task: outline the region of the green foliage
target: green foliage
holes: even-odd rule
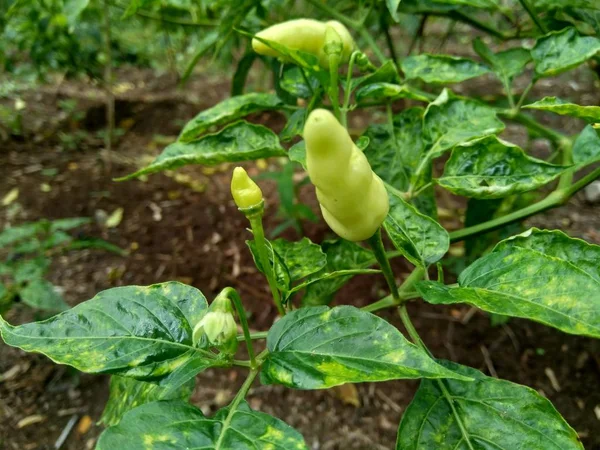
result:
[[[51,221],[44,220],[7,228],[0,232],[0,249],[5,257],[4,262],[0,264],[0,284],[2,288],[0,295],[0,310],[8,309],[14,302],[21,301],[32,308],[54,312],[65,310],[68,307],[56,287],[45,278],[49,270],[52,258],[63,253],[74,250],[87,248],[92,249],[101,249],[122,255],[125,253],[118,247],[103,240],[84,237],[72,237],[67,231],[78,228],[90,222],[89,218],[70,218]]]
[[[525,152],[517,146],[503,141],[494,136],[490,136],[476,141],[454,147],[450,158],[446,164],[443,176],[435,180],[439,185],[456,194],[481,199],[492,199],[499,198],[536,189],[547,184],[565,171],[564,167],[555,165],[527,156]]]
[[[489,69],[483,65],[466,58],[457,57],[446,55],[438,55],[422,54],[415,56],[410,56],[402,60],[401,67],[407,79],[420,79],[425,82],[442,84],[453,83],[458,83],[488,73]]]
[[[261,379],[264,384],[280,384],[299,389],[322,389],[351,382],[379,381],[410,378],[464,378],[440,367],[421,349],[408,341],[397,329],[381,318],[349,306],[330,308],[322,306],[293,311],[273,325],[267,338],[267,347],[269,351],[261,373]]]
[[[523,107],[526,108],[553,112],[557,114],[570,116],[583,119],[589,122],[600,122],[600,106],[583,106],[572,103],[553,97],[546,97],[540,100]]]
[[[429,380],[423,380],[412,402],[404,413],[398,432],[396,450],[413,450],[431,448],[446,450],[461,448],[525,448],[533,450],[564,449],[583,450],[575,431],[568,425],[548,400],[532,389],[506,381],[485,376],[477,370],[449,362],[439,363],[457,373],[473,378],[473,382],[446,380],[440,383]],[[444,424],[443,431],[437,424]],[[454,405],[452,410],[449,401]]]
[[[559,231],[532,230],[500,242],[491,253],[479,259],[460,274],[458,281],[459,287],[454,288],[433,282],[422,282],[416,286],[425,300],[434,304],[468,303],[489,312],[534,320],[572,334],[600,337],[600,305],[597,300],[600,294],[600,274],[598,266],[594,263],[600,256],[600,247],[572,238]]]
[[[165,401],[148,403],[126,414],[120,424],[107,430],[100,436],[96,450],[110,450],[118,448],[133,450],[145,450],[149,446],[166,445],[177,448],[228,449],[272,448],[274,450],[284,450],[293,449],[304,450],[308,448],[300,434],[283,422],[267,414],[251,410],[245,402],[233,410],[226,408],[221,410],[212,418],[205,417],[199,409],[182,401]]]

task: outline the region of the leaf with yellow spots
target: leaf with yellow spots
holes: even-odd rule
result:
[[[571,238],[560,231],[539,230],[534,228],[499,243],[491,253],[479,259],[462,272],[458,280],[459,288],[453,288],[434,282],[422,282],[416,285],[418,290],[426,301],[433,304],[467,303],[492,313],[529,319],[554,327],[567,333],[600,338],[600,246],[589,244],[582,240]]]
[[[161,400],[188,400],[195,386],[195,379],[190,379],[176,389],[161,386],[157,384],[140,381],[134,379],[118,376],[112,376],[110,382],[110,390],[108,400],[99,422],[107,426],[112,426],[118,424],[125,413],[135,408],[148,403]]]
[[[340,306],[333,308],[322,306],[299,309],[290,313],[275,323],[267,335],[267,347],[270,353],[265,360],[260,380],[265,384],[280,384],[297,389],[323,389],[348,383],[423,378],[465,378],[437,364],[425,351],[409,342],[398,329],[381,318],[351,306]]]
[[[454,372],[475,379],[470,383],[454,380],[435,381],[423,380],[413,400],[404,414],[398,430],[396,450],[481,450],[485,449],[512,450],[520,449],[535,450],[584,450],[576,433],[564,420],[549,401],[530,388],[507,381],[489,377],[474,369],[445,361],[438,362]]]
[[[222,364],[213,354],[194,347],[192,339],[192,330],[207,308],[207,301],[198,289],[175,282],[169,282],[145,287],[139,286],[121,287],[103,291],[92,299],[45,321],[13,326],[0,317],[0,333],[7,344],[31,352],[43,353],[57,363],[70,365],[84,372],[117,374],[145,381],[163,382],[169,385],[180,385],[194,376],[204,368]]]
[[[257,449],[266,450],[308,450],[302,435],[282,421],[265,413],[254,411],[243,401],[231,415],[229,408],[223,408],[210,418],[205,417],[199,409],[182,401],[159,401],[146,404],[136,408],[125,414],[119,425],[108,428],[100,437],[96,450],[111,450],[120,449],[135,450],[168,449],[245,450]]]

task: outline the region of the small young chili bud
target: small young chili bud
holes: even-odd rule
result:
[[[255,207],[259,205],[263,202],[263,195],[261,190],[257,184],[250,178],[245,170],[241,167],[236,167],[233,172],[231,183],[231,191],[234,201],[239,209],[243,210]]]
[[[218,348],[225,353],[232,354],[237,350],[237,326],[233,314],[233,308],[230,299],[225,295],[220,294],[213,300],[206,313],[197,324],[193,331],[193,341],[195,346],[202,346],[203,341],[208,341],[209,344]]]

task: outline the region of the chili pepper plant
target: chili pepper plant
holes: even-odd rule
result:
[[[600,39],[593,35],[594,21],[581,11],[599,11],[594,2],[563,8],[566,15],[579,11],[579,24],[591,19],[584,30],[539,14],[529,1],[516,2],[508,9],[493,1],[442,2],[388,1],[357,9],[358,18],[347,16],[323,1],[308,1],[326,20],[304,19],[280,23],[254,34],[238,29],[261,57],[280,61],[276,92],[250,92],[235,96],[199,113],[154,162],[125,179],[191,164],[211,165],[273,157],[288,158],[306,169],[315,188],[322,216],[338,238],[321,243],[266,239],[262,218],[271,211],[259,187],[240,166],[233,171],[231,189],[235,203],[248,220],[248,247],[270,290],[278,315],[269,329],[251,334],[242,299],[233,286],[224,288],[210,304],[200,290],[177,282],[113,288],[46,321],[14,326],[0,318],[1,337],[8,344],[90,373],[112,374],[110,398],[102,420],[108,427],[97,442],[97,449],[308,449],[304,436],[279,419],[252,409],[244,399],[255,381],[298,389],[325,389],[344,384],[420,378],[420,387],[399,423],[396,450],[430,449],[583,449],[579,437],[548,400],[529,387],[487,376],[478,370],[435,358],[413,325],[406,305],[411,299],[436,305],[467,304],[493,314],[532,320],[569,334],[600,338],[600,247],[571,237],[560,230],[532,229],[506,237],[508,226],[565,203],[600,174],[599,107],[578,105],[555,97],[530,99],[533,84],[589,63],[600,50]],[[401,12],[413,12],[426,3],[427,14],[443,14],[470,23],[504,40],[529,35],[531,45],[496,51],[481,38],[472,44],[479,59],[424,53],[397,58],[388,32],[389,58],[368,25],[373,14],[379,14],[388,28]],[[247,377],[231,403],[209,418],[188,402],[196,374],[213,367],[225,372],[233,366],[247,371]],[[341,306],[328,306],[340,287],[356,274],[385,279],[390,294],[361,309],[352,306],[352,298],[337,298]],[[467,226],[449,232],[438,221],[434,187],[468,198]],[[520,147],[499,137],[508,122],[521,124],[534,135],[548,138],[555,150],[550,161],[535,158]],[[453,284],[445,284],[441,264],[452,243],[467,240],[472,247],[483,248]],[[505,95],[490,102],[455,94],[450,85],[484,75],[496,77]],[[575,136],[542,126],[530,113],[534,111],[577,117],[589,123]],[[243,119],[247,114],[279,110],[288,120],[281,134]],[[384,110],[385,120],[372,123],[358,136],[347,129],[356,111]],[[478,8],[500,16],[514,28],[496,32],[468,15]],[[404,257],[415,269],[402,280],[392,271],[390,259]],[[405,333],[376,314],[383,309],[395,309],[404,326]],[[530,77],[529,87],[518,93],[512,81],[523,74]],[[525,193],[535,193],[537,200],[521,207],[515,198]],[[514,22],[515,16],[530,15],[529,25]],[[558,2],[545,2],[551,12]]]

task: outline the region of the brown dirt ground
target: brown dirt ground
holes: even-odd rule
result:
[[[27,138],[0,143],[0,196],[17,186],[20,190],[15,221],[78,216],[102,217],[122,206],[125,218],[117,228],[107,229],[96,223],[83,231],[132,250],[126,258],[95,251],[83,251],[58,258],[53,264],[51,280],[61,288],[72,306],[110,287],[134,284],[144,285],[175,279],[194,285],[211,298],[227,284],[238,288],[251,315],[251,322],[258,331],[267,329],[275,314],[266,286],[254,267],[245,245],[245,222],[229,199],[229,167],[214,169],[191,167],[176,172],[188,177],[158,174],[141,181],[115,183],[110,179],[130,172],[160,150],[163,140],[157,135],[176,136],[185,120],[227,95],[228,83],[205,76],[194,79],[185,96],[175,89],[172,77],[134,71],[119,74],[124,81],[117,107],[118,122],[127,130],[110,156],[101,150],[101,140],[91,133],[81,139],[77,151],[67,151],[55,131],[102,129],[103,108],[93,89],[81,82],[70,82],[24,94],[34,112],[26,119]],[[439,307],[417,302],[409,306],[415,325],[434,354],[531,387],[548,397],[579,434],[587,450],[600,449],[600,421],[593,411],[600,406],[600,342],[564,334],[536,323],[514,319],[504,326],[491,327],[487,316],[466,306]],[[63,447],[70,450],[91,449],[102,428],[96,424],[107,397],[107,377],[80,374],[70,368],[53,364],[43,356],[26,353],[0,344],[0,375],[0,400],[0,449],[50,449],[70,419],[78,422]],[[312,449],[391,449],[394,445],[398,422],[419,384],[415,381],[393,381],[379,384],[357,384],[357,391],[297,391],[256,383],[248,398],[252,407],[277,416],[301,431]],[[587,204],[579,194],[568,205],[530,220],[528,225],[563,229],[590,242],[600,243],[600,219],[597,208]],[[210,370],[200,374],[192,400],[208,415],[229,402],[244,379],[244,370]],[[336,301],[361,306],[379,298],[386,291],[382,278],[359,276],[341,290]],[[57,109],[57,99],[78,98],[86,117],[81,121],[72,120]],[[442,204],[451,213],[444,225],[457,227],[464,203],[440,192]],[[6,318],[14,324],[36,319],[32,311],[17,305]],[[565,97],[594,97],[574,81],[563,88]],[[305,233],[318,243],[329,232],[322,224],[308,225]],[[528,136],[518,127],[508,127],[507,138],[525,146]],[[282,127],[282,117],[266,114],[252,119],[278,128]],[[488,92],[490,79],[470,84],[469,90]],[[394,263],[400,280],[410,268],[400,260]],[[305,188],[301,197],[312,206],[316,205],[310,188]],[[389,310],[380,314],[401,328],[399,319]],[[549,118],[564,129],[577,126],[561,119]],[[535,151],[545,152],[545,143],[539,140],[531,143]],[[19,421],[34,416],[38,423],[19,427]],[[1,210],[0,225],[8,224],[8,207]],[[274,198],[274,185],[265,182],[267,198]],[[40,192],[42,182],[51,185],[51,192]],[[358,396],[359,407],[343,401]],[[266,227],[271,230],[277,221],[269,217]],[[58,169],[55,176],[44,175],[49,168]],[[552,86],[540,86],[539,95]],[[296,238],[289,230],[285,237]]]

